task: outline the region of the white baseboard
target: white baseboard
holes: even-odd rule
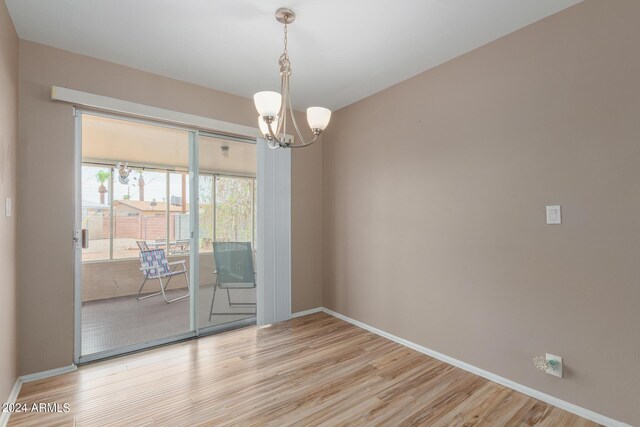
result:
[[[6,402],[7,404],[16,403],[19,393],[23,384],[30,382],[55,376],[76,371],[78,367],[74,364],[72,365],[32,374],[20,376],[16,381]],[[0,427],[6,427],[8,423],[11,413],[2,411],[0,414]]]
[[[393,341],[424,354],[472,373],[539,400],[603,425],[613,427],[631,427],[630,425],[613,419],[595,412],[515,382],[441,353],[386,332],[346,316],[324,307],[319,307],[291,314],[292,318],[323,312]],[[7,403],[15,403],[22,385],[24,383],[76,371],[77,365],[68,366],[23,376],[18,378],[8,398]],[[0,416],[0,427],[6,427],[11,413],[2,412]]]
[[[451,357],[381,330],[331,310],[323,307],[321,310],[326,313],[340,319],[417,351],[462,369],[544,402],[587,419],[606,426],[615,427],[631,427],[630,425],[613,419],[539,391],[523,385]]]
[[[20,390],[22,386],[23,382],[19,377],[15,383],[10,393],[6,402],[7,404],[11,404],[16,403]],[[0,414],[0,427],[6,427],[8,423],[11,413],[2,411]]]
[[[18,378],[24,383],[30,382],[55,376],[76,371],[78,367],[74,364],[63,367],[49,370],[22,376]]]
[[[317,307],[315,308],[314,308],[294,313],[292,313],[291,318],[295,318],[312,314],[324,311],[322,307]]]

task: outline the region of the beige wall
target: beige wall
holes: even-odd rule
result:
[[[17,374],[17,297],[16,262],[16,211],[14,206],[14,215],[6,218],[4,210],[5,197],[10,197],[16,202],[16,160],[18,109],[18,39],[4,2],[0,2],[0,208],[0,270],[2,277],[0,284],[0,402],[5,402],[15,382]]]
[[[517,382],[622,421],[640,426],[640,119],[640,4],[637,0],[586,1],[337,112],[324,138],[324,304],[333,310]],[[565,357],[565,379],[542,374],[533,367],[532,358],[547,352]],[[562,204],[563,225],[545,226],[545,205]]]
[[[316,142],[312,146],[302,149],[295,149],[292,154],[292,235],[292,312],[296,312],[319,307],[323,305],[323,207],[322,156],[323,142]],[[300,161],[303,154],[306,161]]]
[[[73,346],[73,249],[72,245],[73,217],[73,120],[70,105],[50,102],[50,85],[57,85],[168,109],[200,115],[254,127],[257,116],[252,100],[231,95],[26,41],[20,41],[19,58],[20,71],[19,122],[20,147],[18,154],[18,181],[20,218],[18,228],[21,237],[18,249],[19,256],[20,298],[19,316],[21,328],[19,340],[20,373],[27,374],[72,364]],[[293,312],[321,306],[322,268],[322,210],[320,206],[322,195],[321,142],[311,149],[297,151],[293,154],[292,189]],[[50,213],[49,221],[42,221],[40,214],[44,205]],[[306,203],[308,199],[316,201],[316,205]]]

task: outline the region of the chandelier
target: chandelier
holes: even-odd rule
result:
[[[311,107],[307,109],[307,121],[314,135],[313,140],[305,141],[299,129],[291,104],[289,83],[291,74],[291,65],[287,48],[287,26],[295,21],[295,13],[289,8],[280,8],[275,13],[276,20],[284,25],[284,50],[279,59],[281,82],[281,92],[264,91],[254,94],[254,103],[259,114],[258,121],[260,130],[266,139],[270,148],[294,148],[305,147],[312,144],[324,130],[328,124],[331,116],[331,110],[321,107]],[[288,120],[286,116],[290,116],[291,123],[299,139],[299,143],[294,143],[294,138],[288,135]]]

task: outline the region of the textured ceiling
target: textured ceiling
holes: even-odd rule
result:
[[[5,0],[20,38],[75,52],[247,97],[260,90],[279,90],[277,61],[282,49],[282,27],[272,16],[279,6],[289,6],[297,12],[297,20],[289,30],[289,50],[293,66],[292,91],[295,106],[300,109],[315,105],[336,109],[354,102],[579,2],[579,0],[291,0],[285,4],[279,0]]]

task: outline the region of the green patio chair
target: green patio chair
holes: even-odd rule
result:
[[[216,280],[210,309],[209,322],[213,315],[256,315],[255,310],[252,312],[213,312],[217,288],[226,289],[229,306],[252,306],[256,307],[256,303],[244,302],[232,302],[230,290],[237,289],[251,289],[256,288],[256,274],[253,263],[253,254],[250,242],[213,242],[214,257],[216,266]]]

